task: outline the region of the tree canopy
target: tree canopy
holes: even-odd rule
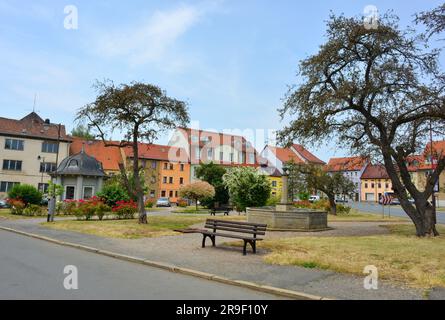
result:
[[[196,208],[197,211],[198,209],[198,201],[204,199],[208,198],[212,198],[215,194],[215,188],[207,182],[203,181],[199,181],[194,183],[193,183],[183,186],[179,189],[179,195],[184,198],[189,199],[195,200]]]
[[[435,171],[428,177],[425,190],[418,190],[412,181],[407,166],[407,157],[422,150],[429,139],[430,125],[436,135],[445,135],[445,77],[439,68],[438,59],[441,51],[429,49],[426,38],[416,34],[413,29],[402,30],[398,25],[398,18],[390,14],[380,16],[378,29],[366,29],[361,17],[352,18],[332,15],[327,23],[327,39],[316,54],[310,56],[300,62],[298,75],[301,80],[299,84],[290,88],[286,96],[284,105],[279,111],[282,117],[291,115],[291,121],[279,134],[279,138],[284,144],[297,139],[302,142],[319,145],[323,141],[335,139],[340,147],[348,148],[350,153],[370,156],[384,163],[403,208],[415,224],[418,235],[437,234],[432,218],[426,209],[434,186],[445,166],[445,158],[437,159]],[[414,205],[410,203],[408,193],[415,201]]]
[[[86,122],[89,128],[94,129],[96,135],[102,139],[107,147],[130,147],[133,153],[132,162],[132,177],[140,176],[141,168],[139,164],[139,142],[146,142],[151,143],[163,132],[181,126],[186,126],[189,121],[188,109],[185,102],[169,97],[166,92],[157,86],[140,82],[134,82],[127,84],[115,85],[112,81],[96,82],[94,87],[97,91],[97,96],[94,102],[88,104],[79,110],[77,114],[77,120]],[[140,179],[134,179],[130,182],[123,163],[120,170],[129,194],[137,194],[140,223],[147,223],[144,201],[144,188]],[[110,142],[112,135],[116,132],[124,136],[119,143]]]
[[[229,194],[227,189],[223,182],[223,176],[226,172],[226,169],[222,166],[212,162],[205,164],[201,164],[196,170],[196,176],[200,179],[209,183],[215,188],[215,193],[214,197],[208,199],[204,199],[203,204],[210,208],[216,204],[223,205],[228,203],[229,199]]]

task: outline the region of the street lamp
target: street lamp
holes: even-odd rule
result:
[[[44,178],[45,168],[45,157],[43,157],[39,155],[37,158],[39,161],[43,161],[42,162],[40,166],[41,174],[41,180],[42,194],[44,191],[43,182]]]

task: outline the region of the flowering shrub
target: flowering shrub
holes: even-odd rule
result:
[[[111,210],[110,207],[105,204],[99,197],[93,197],[87,200],[77,200],[79,201],[71,200],[64,200],[64,208],[65,214],[71,214],[76,216],[78,220],[84,219],[89,221],[93,216],[97,215],[100,221],[102,220],[106,212],[108,212]]]
[[[152,208],[154,206],[155,202],[155,200],[153,199],[148,199],[145,203],[145,207],[148,208]]]
[[[180,207],[184,208],[188,206],[188,202],[187,201],[183,199],[179,199],[177,202],[177,206]]]
[[[25,204],[21,199],[8,199],[7,202],[11,208],[11,213],[14,215],[22,215],[26,205]]]
[[[112,211],[116,214],[119,219],[131,219],[135,216],[134,215],[138,210],[137,203],[132,200],[128,201],[118,201],[116,202],[116,206],[112,208]]]
[[[74,215],[76,214],[77,206],[77,201],[73,200],[64,200],[62,207],[62,211],[67,215]]]
[[[294,206],[298,208],[310,208],[312,207],[312,203],[307,200],[299,200],[294,202]]]
[[[28,204],[23,211],[23,215],[28,216],[39,216],[43,214],[44,214],[44,212],[41,206],[38,205]]]

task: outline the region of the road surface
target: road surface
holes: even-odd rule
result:
[[[246,289],[170,272],[163,270],[120,260],[72,248],[66,247],[0,230],[0,299],[150,299],[228,299],[232,300],[253,299],[280,299],[279,297]],[[66,290],[64,286],[64,280],[67,275],[62,272],[67,264],[77,266],[78,276],[78,290]]]
[[[348,205],[354,208],[359,210],[377,214],[382,215],[382,206],[378,204],[373,203],[359,202],[349,202]],[[391,216],[402,217],[409,218],[402,208],[398,206],[385,206],[384,211],[385,209],[385,216],[388,216],[389,212],[389,207],[391,207],[390,210]],[[437,216],[437,223],[445,224],[445,214],[438,211]]]

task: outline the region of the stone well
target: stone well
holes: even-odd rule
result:
[[[327,223],[327,212],[308,209],[287,208],[283,208],[278,205],[275,207],[269,207],[247,208],[247,220],[251,223],[256,223],[267,224],[267,230],[288,231],[318,231],[329,230]]]

